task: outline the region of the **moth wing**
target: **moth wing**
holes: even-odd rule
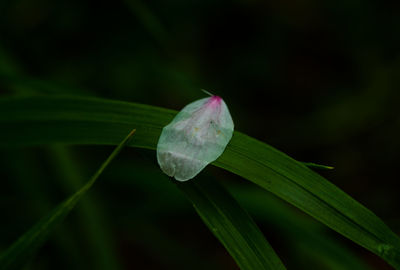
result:
[[[190,119],[193,115],[195,113],[200,109],[202,108],[209,98],[205,98],[198,100],[191,103],[185,106],[175,117],[171,123],[166,126],[166,127],[175,125],[177,123],[182,122],[185,120]]]
[[[158,151],[157,154],[158,161],[163,172],[171,177],[175,177],[176,180],[182,181],[186,181],[191,179],[195,177],[200,171],[206,167],[208,163],[189,156],[185,156],[180,153],[168,151]]]
[[[173,176],[180,181],[185,181],[193,178],[210,163],[214,161],[221,155],[232,136],[234,126],[228,108],[222,99],[219,109],[210,115],[198,110],[202,110],[210,98],[204,98],[189,104],[180,111],[169,125],[165,126],[160,137],[157,148],[157,158],[161,168],[167,175]],[[197,120],[199,124],[198,128],[200,133],[196,133]]]
[[[231,116],[227,107],[223,100],[221,100],[221,106],[219,111],[212,120],[212,122],[209,126],[208,134],[205,140],[201,151],[198,155],[198,158],[204,161],[208,164],[216,160],[224,151],[227,145],[231,139],[233,134],[234,125]]]
[[[203,98],[186,105],[175,117],[172,122],[163,128],[157,147],[157,160],[162,170],[169,176],[174,176],[177,180],[182,181],[189,180],[199,173],[207,164],[207,163],[196,158],[196,152],[200,150],[199,147],[192,147],[188,135],[182,131],[187,125],[197,111],[202,108],[209,98]]]
[[[234,124],[228,108],[223,100],[221,100],[221,106],[220,111],[218,117],[214,122],[215,122],[215,128],[217,133],[216,136],[216,140],[219,144],[224,145],[224,149],[229,142],[233,134],[234,126]]]

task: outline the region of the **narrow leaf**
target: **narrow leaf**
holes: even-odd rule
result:
[[[303,162],[303,164],[309,168],[321,169],[324,170],[332,170],[335,168],[332,166],[330,166],[318,164],[310,162]]]
[[[81,257],[84,258],[86,265],[91,268],[98,270],[121,270],[122,266],[119,261],[116,248],[113,244],[112,237],[108,222],[101,210],[104,205],[96,197],[91,194],[87,194],[75,211],[76,211],[76,221],[81,231],[75,237],[87,243],[88,253],[89,256],[85,256],[81,253]],[[48,158],[51,162],[50,166],[57,172],[54,177],[58,180],[65,193],[70,194],[74,192],[82,186],[87,180],[83,172],[82,160],[76,156],[75,151],[69,147],[64,145],[52,145],[47,148]],[[29,176],[25,181],[30,182],[34,185],[36,184]]]
[[[136,130],[132,130],[125,139],[121,142],[104,162],[87,183],[74,194],[51,211],[48,215],[44,217],[34,226],[23,235],[6,250],[0,255],[0,270],[13,269],[17,269],[23,266],[31,257],[38,248],[44,243],[48,236],[58,224],[60,224],[63,220],[75,206],[82,197],[91,187],[104,170],[118,154],[127,143]]]
[[[211,231],[225,247],[237,263],[242,270],[250,270],[273,269],[273,270],[286,269],[274,251],[265,239],[263,235],[249,215],[240,206],[217,182],[206,181],[207,179],[202,178],[195,181],[181,182],[176,182],[177,186],[183,191],[191,202],[201,218]]]
[[[340,240],[335,238],[322,224],[313,220],[303,215],[275,196],[257,187],[252,187],[244,188],[243,185],[231,185],[228,189],[241,205],[247,209],[252,217],[261,222],[266,224],[281,235],[285,244],[291,246],[291,249],[296,255],[294,263],[303,263],[304,266],[311,261],[318,262],[322,269],[363,270],[370,270],[362,258],[358,257],[353,250],[344,245]],[[300,270],[304,268],[299,265]],[[307,269],[312,267],[308,266]]]
[[[223,155],[213,164],[243,177],[253,182],[297,207],[336,231],[381,257],[396,268],[400,270],[400,239],[386,224],[373,213],[328,181],[299,162],[268,145],[239,132],[235,132],[231,141]],[[0,143],[4,145],[11,145],[42,144],[56,142],[75,144],[117,144],[119,138],[133,125],[137,126],[138,130],[132,146],[151,149],[155,149],[162,127],[169,123],[176,113],[175,111],[145,105],[94,98],[59,97],[50,97],[5,98],[0,101],[0,122],[3,132],[0,133]]]

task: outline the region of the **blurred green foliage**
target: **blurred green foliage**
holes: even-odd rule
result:
[[[0,4],[0,92],[5,95],[47,95],[68,94],[104,97],[179,109],[189,102],[202,96],[199,89],[204,88],[222,96],[228,104],[237,129],[275,146],[297,159],[331,165],[336,169],[321,173],[377,214],[396,232],[400,231],[397,164],[400,147],[399,81],[400,63],[399,52],[400,4],[392,1],[256,1],[141,1],[129,0],[112,2],[96,1],[2,0]],[[176,189],[161,179],[155,166],[153,152],[131,150],[124,154],[124,162],[111,167],[85,204],[81,205],[39,253],[31,265],[32,269],[141,269],[187,269],[187,265],[199,268],[232,269],[236,266],[224,249],[211,235]],[[77,147],[51,146],[20,149],[5,148],[0,151],[2,187],[0,191],[0,249],[5,248],[40,218],[68,195],[94,171],[110,149],[106,147]],[[234,196],[252,213],[288,269],[348,269],[332,257],[344,258],[343,251],[356,261],[345,265],[369,265],[373,269],[390,269],[384,262],[267,194],[260,196],[247,196],[258,190],[243,190],[242,183],[231,175],[210,167],[209,173],[239,187]],[[257,209],[259,204],[265,204],[267,208]],[[315,236],[302,239],[303,234]]]

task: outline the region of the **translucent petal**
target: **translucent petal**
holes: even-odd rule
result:
[[[185,106],[176,116],[171,123],[163,128],[157,147],[157,160],[163,172],[179,181],[185,181],[193,178],[210,163],[216,160],[223,152],[226,146],[232,137],[234,126],[230,113],[224,101],[219,96],[212,96],[212,97],[201,99]]]

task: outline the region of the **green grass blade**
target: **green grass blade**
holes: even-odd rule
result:
[[[42,151],[38,149],[27,148],[25,149],[3,149],[2,154],[2,165],[9,175],[13,176],[13,184],[15,184],[15,190],[18,190],[18,194],[14,194],[16,200],[24,198],[24,202],[30,202],[25,205],[21,200],[21,205],[24,204],[23,208],[16,210],[10,206],[10,210],[19,213],[24,213],[14,222],[21,224],[35,224],[39,217],[43,217],[54,208],[54,203],[52,203],[52,195],[51,191],[44,187],[49,184],[44,179],[52,179],[53,175],[49,172],[43,170],[41,160],[37,158],[37,153]],[[63,254],[67,254],[72,266],[84,265],[87,260],[77,251],[78,239],[70,226],[61,223],[49,240],[53,251]],[[6,244],[13,243],[11,242],[19,236],[14,234],[21,230],[12,223],[7,222],[0,224],[7,227],[0,227],[2,231],[9,232],[9,236],[1,236],[2,241],[0,241],[1,245],[0,254],[7,248]],[[2,213],[4,222],[8,219],[6,213]],[[10,201],[4,200],[1,204],[6,206]],[[73,191],[78,190],[77,186]],[[60,262],[65,264],[65,261]]]
[[[290,245],[293,253],[302,258],[295,265],[303,263],[305,269],[313,269],[313,267],[305,267],[310,260],[310,258],[324,269],[359,270],[371,270],[361,258],[360,258],[350,249],[331,235],[322,224],[311,219],[303,215],[275,196],[257,187],[253,187],[245,188],[241,185],[237,186],[230,186],[228,189],[242,206],[244,206],[255,220],[272,227],[273,231],[278,231],[284,238],[285,244]],[[300,270],[304,267],[299,266]]]
[[[213,165],[220,167],[239,175],[268,190],[297,207],[336,231],[381,257],[396,268],[400,270],[400,239],[377,216],[334,185],[299,162],[268,145],[236,131],[225,152]],[[3,98],[0,102],[0,122],[3,132],[0,133],[0,143],[4,145],[45,144],[56,142],[75,144],[117,144],[119,138],[128,131],[132,125],[136,126],[138,131],[131,146],[155,149],[162,127],[169,123],[176,113],[175,111],[149,106],[131,103],[91,98],[58,97]]]
[[[186,195],[193,205],[199,215],[211,231],[225,247],[237,263],[241,269],[248,270],[275,269],[273,270],[286,269],[274,251],[265,239],[263,235],[249,215],[240,206],[217,182],[206,181],[204,178],[196,181],[178,182],[176,184]]]
[[[326,170],[333,170],[334,168],[335,167],[324,165],[318,164],[310,162],[303,162],[304,165],[310,168]]]
[[[82,187],[74,194],[51,211],[48,215],[43,218],[34,226],[23,235],[6,250],[0,255],[0,269],[4,270],[9,269],[17,269],[23,266],[34,253],[44,242],[49,234],[69,213],[86,192],[95,182],[104,170],[118,154],[127,143],[136,130],[132,130],[128,135],[115,149],[85,185]]]
[[[274,238],[279,237],[281,245],[290,246],[290,253],[285,255],[285,261],[292,265],[303,265],[307,269],[315,269],[309,263],[316,263],[324,269],[359,270],[371,270],[356,253],[331,234],[331,231],[322,224],[301,213],[274,195],[256,186],[230,183],[226,188],[243,208],[247,210],[257,223],[267,224],[275,233]],[[157,164],[151,160],[143,159],[130,159],[119,162],[106,172],[105,177],[112,177],[113,184],[121,188],[133,189],[147,197],[157,199],[149,202],[138,210],[130,212],[135,218],[164,215],[183,216],[188,214],[192,209],[186,206],[177,189],[169,181],[165,181],[165,175],[159,173]],[[149,181],[132,181],[126,177],[133,169],[138,179],[146,179]],[[210,173],[204,172],[201,177],[208,175]],[[290,265],[285,266],[291,269]],[[145,208],[145,212],[140,211]]]
[[[107,219],[101,211],[104,206],[93,193],[85,194],[85,199],[80,202],[80,206],[76,210],[76,220],[80,229],[76,236],[85,242],[88,246],[88,252],[85,257],[86,263],[89,263],[89,267],[99,270],[119,270],[123,267],[119,264],[116,248],[113,244],[112,237]],[[55,169],[56,173],[55,177],[60,181],[60,185],[66,194],[71,194],[85,183],[85,179],[83,171],[82,160],[78,158],[75,152],[69,147],[61,145],[50,145],[47,149],[51,162],[50,166]],[[27,181],[31,181],[28,176]]]

